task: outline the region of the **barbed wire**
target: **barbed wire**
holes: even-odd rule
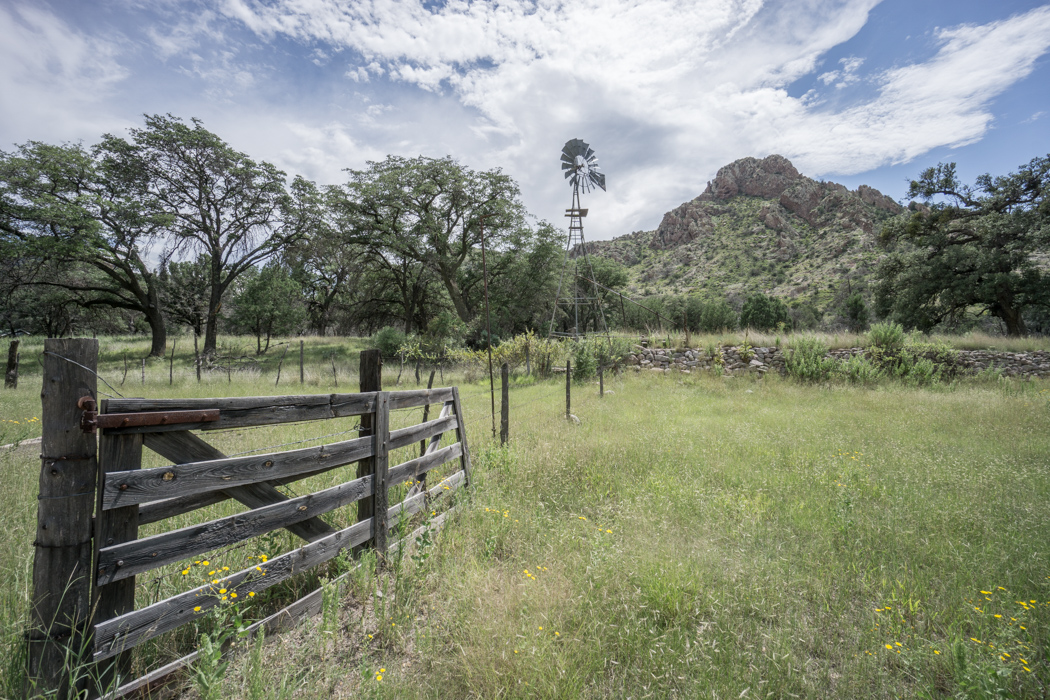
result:
[[[82,364],[71,359],[49,351],[44,351],[43,354],[58,358],[83,369],[94,375],[104,383],[117,394],[120,398],[126,398],[115,388],[103,377],[96,371]],[[112,395],[101,391],[96,388],[96,390],[105,395],[112,398],[116,398]]]

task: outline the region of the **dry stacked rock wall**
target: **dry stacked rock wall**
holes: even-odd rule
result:
[[[636,350],[626,358],[626,362],[636,370],[665,371],[675,370],[687,373],[711,369],[721,366],[725,372],[732,374],[751,372],[762,374],[773,370],[783,375],[786,371],[785,356],[779,347],[759,347],[751,348],[749,357],[744,354],[739,346],[720,347],[714,356],[703,348],[691,349],[655,349],[636,346]],[[1044,351],[1022,352],[971,351],[959,350],[954,367],[962,374],[975,374],[992,368],[1000,370],[1005,375],[1025,378],[1050,377],[1050,352]],[[856,355],[865,355],[864,347],[830,350],[829,356],[841,361]]]

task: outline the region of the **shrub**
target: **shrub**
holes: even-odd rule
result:
[[[765,331],[776,329],[779,325],[790,326],[791,318],[787,306],[778,298],[757,294],[749,297],[744,303],[740,317],[740,325],[744,327],[750,327],[758,330]]]
[[[406,334],[398,328],[388,326],[382,328],[373,335],[370,341],[371,347],[379,350],[383,357],[390,358],[397,356],[402,346],[406,340]]]
[[[574,381],[581,382],[593,377],[597,374],[598,361],[593,349],[587,341],[576,341],[572,349],[572,377]]]
[[[837,365],[835,372],[851,384],[872,385],[885,375],[882,370],[862,355],[856,355]]]
[[[703,304],[700,314],[699,323],[699,329],[703,332],[719,332],[736,329],[737,323],[737,314],[725,299],[721,299]]]
[[[868,333],[868,343],[870,347],[878,348],[885,352],[891,352],[899,350],[903,347],[905,339],[905,334],[902,325],[891,322],[873,324]]]
[[[835,368],[835,360],[826,356],[828,346],[819,339],[802,337],[794,340],[791,350],[786,359],[786,370],[789,375],[801,381],[824,381],[830,377]]]
[[[851,294],[847,299],[845,307],[849,330],[853,332],[858,332],[862,331],[867,327],[869,314],[862,295],[858,292]]]

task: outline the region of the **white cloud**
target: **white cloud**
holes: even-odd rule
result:
[[[589,238],[655,226],[664,211],[699,193],[718,167],[742,156],[782,153],[809,175],[850,174],[912,159],[938,146],[957,146],[982,138],[991,124],[993,99],[1025,76],[1050,46],[1050,5],[986,25],[957,25],[932,34],[929,59],[874,72],[862,56],[848,56],[821,70],[827,52],[858,34],[878,0],[573,0],[449,1],[441,5],[419,0],[229,0],[210,6],[171,0],[160,10],[143,3],[136,11],[153,14],[140,31],[170,71],[180,71],[190,87],[159,110],[205,117],[206,125],[245,151],[326,183],[342,180],[342,170],[388,154],[441,156],[448,152],[474,168],[502,167],[520,181],[529,209],[558,223],[568,191],[556,163],[563,142],[577,136],[595,146],[609,181],[610,192],[590,195]],[[77,120],[103,120],[109,106],[101,102],[134,67],[109,41],[84,34],[46,12],[19,7],[0,11],[0,31],[16,40],[0,46],[0,88],[15,84],[18,103],[44,104],[49,115],[77,109]],[[155,108],[129,91],[122,99],[125,119]],[[818,87],[800,98],[788,94],[793,82],[815,76]],[[111,117],[106,126],[89,132],[88,139],[114,128]],[[297,90],[306,77],[324,88]],[[5,103],[4,126],[17,117]]]
[[[839,64],[843,67],[839,70],[835,70],[824,73],[817,77],[825,86],[834,84],[837,89],[841,89],[857,82],[861,79],[856,73],[864,62],[864,59],[853,56],[839,59]]]
[[[1050,5],[1008,19],[979,26],[966,25],[939,31],[935,38],[940,48],[930,61],[886,70],[878,79],[880,87],[875,98],[835,113],[794,114],[779,142],[788,155],[797,157],[798,166],[813,172],[858,173],[885,164],[906,162],[938,146],[961,146],[981,139],[992,123],[991,103],[999,94],[1030,73],[1037,59],[1050,49]]]
[[[105,102],[129,73],[119,62],[118,36],[108,40],[90,36],[80,32],[42,8],[28,5],[0,6],[0,92],[4,97],[0,102],[0,122],[10,134],[26,134],[31,128],[42,134],[60,132],[65,139],[96,138],[105,130],[113,128],[113,119],[107,112]]]

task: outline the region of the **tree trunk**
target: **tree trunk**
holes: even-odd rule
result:
[[[151,330],[152,338],[150,356],[159,357],[163,357],[166,349],[166,325],[159,301],[151,302],[145,312],[146,318]]]
[[[442,271],[441,278],[459,317],[465,323],[469,323],[471,319],[469,308],[467,306],[464,297],[455,280],[452,276]]]
[[[1012,304],[1012,300],[1005,299],[1003,295],[1000,295],[995,316],[996,315],[1005,323],[1008,335],[1014,337],[1027,335],[1027,330],[1022,315],[1021,310]]]

